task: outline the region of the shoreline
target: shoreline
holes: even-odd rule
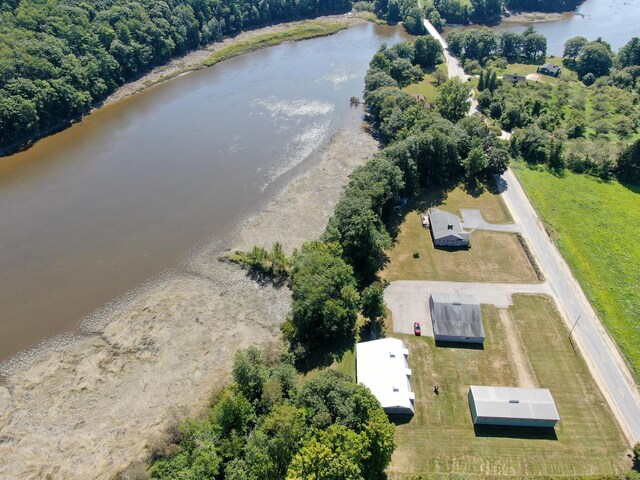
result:
[[[173,58],[166,63],[153,68],[138,78],[123,84],[102,101],[95,103],[87,113],[66,120],[50,127],[21,142],[0,148],[0,159],[27,150],[39,141],[82,122],[85,117],[102,108],[141,92],[156,85],[188,73],[213,66],[205,64],[206,60],[214,53],[224,48],[235,45],[259,36],[284,32],[298,28],[310,22],[346,24],[345,29],[357,24],[367,22],[367,18],[353,11],[345,14],[329,15],[308,19],[265,26],[250,30],[244,31],[233,37],[228,37],[218,42],[205,45],[182,56]],[[315,38],[313,35],[303,38],[291,40],[285,39],[279,42],[259,47],[264,48],[292,41],[300,41]],[[334,31],[330,35],[340,32]],[[242,53],[248,53],[254,49]]]
[[[350,173],[378,150],[378,143],[363,129],[360,115],[352,114],[344,126],[329,141],[315,159],[252,217],[245,217],[224,240],[211,241],[195,248],[180,266],[157,277],[106,306],[81,324],[82,335],[65,335],[48,340],[46,349],[25,352],[22,358],[2,365],[0,381],[0,457],[7,460],[0,467],[0,478],[105,478],[146,459],[148,452],[166,436],[166,430],[203,410],[216,387],[229,379],[233,355],[238,348],[280,341],[280,326],[290,306],[290,292],[285,288],[257,285],[240,267],[216,260],[219,255],[230,250],[251,248],[255,243],[269,248],[276,241],[281,241],[288,252],[321,234]]]
[[[333,15],[317,17],[312,19],[276,24],[242,32],[234,37],[230,37],[218,42],[207,45],[174,59],[163,65],[154,68],[139,78],[120,87],[95,108],[100,108],[121,100],[159,84],[172,79],[203,68],[208,68],[215,65],[205,65],[204,62],[214,53],[222,49],[254,38],[262,35],[278,33],[297,28],[308,22],[347,23],[347,27],[368,21],[353,12],[341,15]],[[287,39],[279,43],[287,43]]]

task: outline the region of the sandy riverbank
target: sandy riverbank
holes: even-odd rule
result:
[[[0,478],[107,478],[133,462],[144,460],[150,446],[171,424],[202,409],[215,388],[228,379],[233,353],[240,347],[277,341],[280,325],[290,305],[288,289],[258,286],[236,267],[216,260],[221,253],[230,248],[248,248],[256,243],[267,246],[278,240],[290,249],[321,233],[350,172],[377,150],[377,144],[362,128],[359,121],[354,121],[333,138],[314,165],[283,189],[280,195],[252,218],[247,220],[224,242],[206,244],[194,250],[183,266],[151,282],[109,306],[84,323],[87,335],[61,337],[47,348],[27,354],[2,368],[0,394]]]
[[[175,77],[203,67],[202,63],[213,53],[223,48],[261,35],[285,31],[298,27],[306,21],[297,21],[273,25],[243,32],[234,37],[227,38],[220,42],[213,43],[185,55],[153,69],[141,77],[122,86],[112,94],[103,102],[102,106],[118,101],[152,86]],[[312,19],[324,22],[345,23],[353,25],[367,21],[356,13],[351,12],[343,15],[324,16]]]

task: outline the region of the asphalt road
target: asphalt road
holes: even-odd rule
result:
[[[627,365],[603,326],[562,256],[549,237],[524,191],[510,168],[502,177],[504,190],[503,196],[516,222],[522,226],[524,235],[542,270],[569,328],[577,321],[572,333],[573,339],[577,341],[584,356],[608,400],[633,442],[640,442],[640,396]]]
[[[633,443],[640,442],[640,395],[626,363],[606,331],[563,258],[547,234],[536,212],[510,168],[502,177],[504,190],[503,196],[516,222],[521,224],[525,236],[542,270],[565,320],[580,348],[591,370],[627,435]],[[464,72],[457,59],[449,53],[447,43],[427,19],[423,21],[428,32],[441,43],[444,51],[449,77],[458,77],[465,81],[469,78]],[[475,112],[477,104],[473,98],[469,114]],[[501,138],[506,140],[510,138],[509,132],[503,132]]]

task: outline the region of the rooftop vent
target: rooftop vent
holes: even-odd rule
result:
[[[453,230],[453,224],[448,224],[447,226],[448,230]]]
[[[519,404],[519,400],[509,400],[509,403],[512,404]]]

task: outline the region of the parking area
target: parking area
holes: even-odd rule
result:
[[[439,293],[448,293],[472,295],[482,304],[489,304],[501,308],[507,308],[513,304],[512,295],[517,293],[552,295],[548,284],[494,284],[459,282],[421,281],[394,281],[386,288],[384,296],[386,304],[391,311],[393,320],[393,333],[414,334],[413,325],[417,320],[422,325],[422,335],[433,337],[433,332],[429,304],[429,296],[432,292]]]

